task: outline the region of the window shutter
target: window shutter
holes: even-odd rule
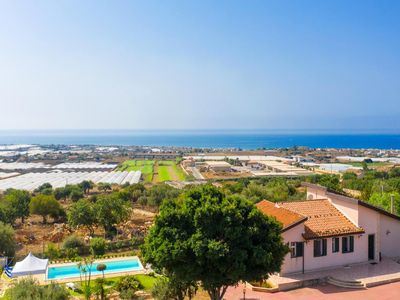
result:
[[[314,240],[314,257],[320,256],[319,255],[319,247],[320,249],[319,244],[319,240]]]
[[[327,239],[323,239],[322,242],[322,254],[323,256],[327,255]]]
[[[354,250],[354,236],[350,236],[349,239],[350,237],[350,247],[349,252],[353,252]]]
[[[347,239],[346,237],[342,237],[342,253],[346,253],[346,249]]]
[[[297,242],[296,245],[296,255],[297,257],[301,257],[303,256],[304,244],[303,242]]]
[[[335,237],[333,238],[332,239],[332,252],[334,253],[339,251],[339,238]]]

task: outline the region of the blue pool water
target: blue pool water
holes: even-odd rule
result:
[[[143,268],[139,260],[135,258],[136,259],[132,259],[116,261],[100,262],[107,266],[106,271],[105,269],[104,274],[142,270]],[[76,264],[71,265],[55,267],[48,267],[48,273],[47,278],[48,280],[69,278],[76,277],[80,277],[80,272]],[[94,263],[91,268],[91,275],[98,275],[103,273],[95,269],[99,263]]]

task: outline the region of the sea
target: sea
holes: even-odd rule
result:
[[[400,133],[367,133],[345,132],[319,132],[297,131],[267,130],[45,130],[41,131],[37,130],[2,130],[0,134],[0,144],[73,145],[96,145],[147,146],[154,147],[168,146],[202,148],[268,149],[306,146],[312,148],[342,148],[365,149],[400,149]]]

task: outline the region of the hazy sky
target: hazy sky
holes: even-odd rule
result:
[[[281,1],[182,1],[20,1],[0,0],[0,129],[92,129],[101,128],[118,129],[251,128],[378,129],[400,129],[400,1]]]

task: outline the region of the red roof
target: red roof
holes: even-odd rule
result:
[[[353,223],[345,216],[328,200],[311,200],[281,203],[281,206],[291,211],[307,216],[307,220],[304,224],[305,228],[304,239],[311,239],[336,236],[341,235],[359,234],[364,233],[364,230]]]
[[[262,200],[256,204],[257,208],[266,215],[275,217],[281,224],[282,222],[283,228],[284,230],[293,225],[306,220],[307,218],[304,216],[295,212],[289,210],[285,208],[281,207],[276,203],[271,202],[266,200]]]

